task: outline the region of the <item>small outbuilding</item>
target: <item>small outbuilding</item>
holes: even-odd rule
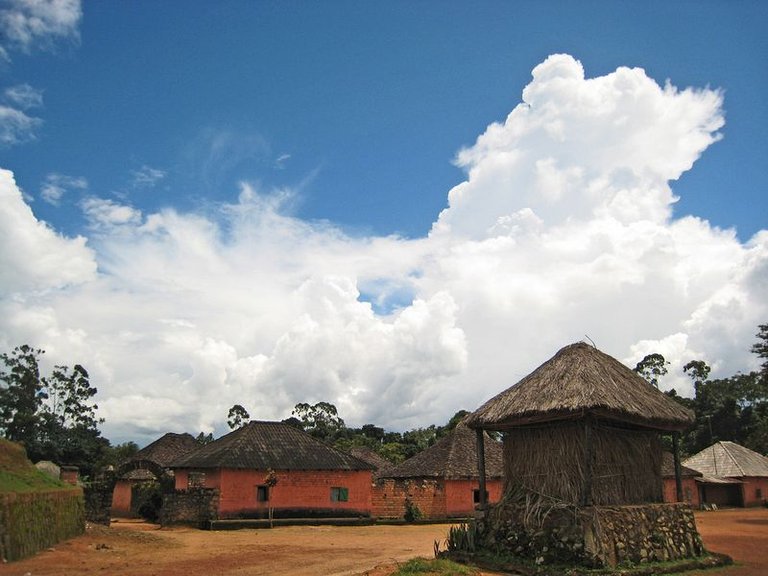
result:
[[[481,500],[480,491],[480,482],[477,464],[478,446],[475,432],[460,422],[451,432],[433,445],[396,466],[378,475],[373,485],[373,515],[380,518],[401,518],[414,514],[418,517],[432,519],[472,517]],[[497,503],[502,492],[503,465],[502,444],[485,433],[483,442],[486,480],[486,500]]]
[[[493,542],[505,542],[515,552],[542,562],[561,561],[600,566],[614,566],[618,563],[676,559],[700,554],[702,549],[690,507],[683,504],[663,505],[662,476],[662,447],[659,434],[671,434],[677,446],[680,432],[692,424],[694,414],[665,395],[619,361],[586,343],[575,343],[564,348],[522,380],[482,405],[465,422],[478,431],[491,430],[504,432],[504,495],[501,505],[491,508],[488,519]],[[676,493],[683,492],[680,472],[676,474]],[[659,539],[658,534],[670,534],[670,538]]]
[[[733,506],[754,506],[765,505],[768,497],[768,458],[752,450],[731,441],[722,441],[714,444],[685,460],[684,465],[699,472],[701,476],[697,480],[700,501],[702,505]]]
[[[252,421],[244,426],[174,461],[171,466],[175,473],[176,492],[189,493],[198,489],[215,491],[208,519],[267,518],[271,508],[275,518],[365,517],[371,515],[371,499],[372,465],[337,449],[288,424],[280,422]],[[179,503],[170,498],[163,505],[171,508]],[[173,510],[166,510],[165,515],[173,516]]]
[[[139,451],[121,465],[117,471],[112,496],[111,516],[134,517],[138,515],[142,502],[142,494],[146,495],[163,483],[173,483],[173,474],[169,468],[170,462],[201,446],[190,433],[167,433]]]

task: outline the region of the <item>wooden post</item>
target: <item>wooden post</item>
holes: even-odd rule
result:
[[[683,502],[684,498],[682,484],[682,475],[679,451],[680,447],[679,444],[680,432],[675,430],[672,434],[673,448],[673,454],[675,474],[676,494],[676,498],[677,502]]]
[[[585,474],[582,498],[581,502],[582,506],[592,506],[592,500],[593,465],[594,453],[593,428],[592,417],[586,416],[584,423],[585,441],[584,458]]]
[[[477,462],[479,477],[479,508],[484,516],[487,506],[486,477],[484,454],[484,432],[481,428],[476,429],[477,449]]]

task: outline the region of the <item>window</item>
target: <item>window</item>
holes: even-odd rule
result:
[[[205,487],[205,472],[197,472],[191,471],[188,475],[188,488],[201,488]]]
[[[331,487],[331,502],[348,502],[348,488],[344,487]]]
[[[256,487],[257,488],[256,493],[256,498],[257,502],[265,502],[269,501],[269,487],[265,485],[261,485]]]
[[[473,489],[473,501],[476,505],[480,503],[480,490],[478,489]],[[487,503],[488,501],[488,493],[489,492],[485,491],[485,497]]]

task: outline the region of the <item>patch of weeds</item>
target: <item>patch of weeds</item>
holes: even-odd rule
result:
[[[397,571],[392,576],[428,575],[431,576],[474,576],[478,573],[476,569],[444,559],[434,559],[430,560],[422,558],[414,558],[399,566]]]

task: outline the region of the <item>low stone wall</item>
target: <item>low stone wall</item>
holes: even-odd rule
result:
[[[539,564],[575,564],[590,567],[610,567],[694,558],[706,553],[696,527],[692,509],[686,504],[650,504],[609,507],[558,508],[534,511],[518,505],[498,505],[491,510],[486,521],[483,539],[483,547],[506,552]]]
[[[218,489],[202,488],[193,488],[185,490],[178,490],[164,494],[162,507],[160,511],[160,525],[183,524],[191,524],[201,526],[218,519],[219,493]]]
[[[79,488],[45,492],[15,493],[0,493],[0,561],[15,561],[32,555],[61,541],[83,534],[85,530],[85,519],[83,493]]]

